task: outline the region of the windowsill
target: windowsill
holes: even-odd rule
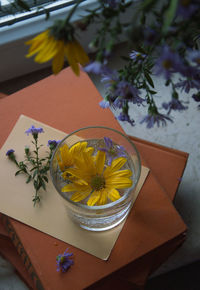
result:
[[[51,66],[51,62],[49,62],[42,64],[35,63],[32,58],[29,59],[24,56],[28,53],[28,48],[25,44],[26,41],[30,39],[35,35],[43,31],[52,25],[55,19],[61,19],[66,17],[69,12],[71,8],[70,6],[52,12],[49,19],[45,21],[45,15],[42,15],[25,20],[12,25],[0,28],[0,37],[1,41],[0,48],[1,61],[0,72],[0,83],[15,78],[22,76],[47,67]],[[96,33],[97,28],[97,24],[92,24],[94,25],[90,25],[89,29],[83,33],[80,33],[78,38],[81,44],[87,53],[91,53],[88,46],[93,37]],[[88,13],[84,10],[89,9],[94,9],[96,6],[96,0],[87,0],[80,4],[76,12],[71,19],[74,23]],[[127,19],[132,17],[131,9],[127,9],[130,10],[123,14],[123,18],[126,22]],[[118,43],[125,40],[125,36],[123,34],[122,37]]]
[[[19,22],[17,22],[12,25],[5,26],[0,28],[0,33],[1,45],[2,45],[18,40],[28,37],[30,37],[35,34],[37,34],[44,30],[50,26],[54,23],[55,19],[64,19],[71,9],[72,6],[68,6],[51,12],[50,14],[50,18],[47,20],[45,20],[45,14],[33,17],[30,18]],[[72,18],[72,22],[78,21],[80,19],[80,15],[82,16],[86,15],[86,14],[85,10],[90,8],[91,9],[95,8],[96,4],[96,0],[89,0],[84,2],[79,5],[76,11],[76,13]]]

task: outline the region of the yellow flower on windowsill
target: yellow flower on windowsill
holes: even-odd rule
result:
[[[113,160],[110,166],[105,166],[105,162],[106,156],[104,151],[98,151],[97,155],[93,156],[85,151],[76,161],[76,168],[70,168],[65,171],[65,174],[70,174],[71,178],[71,182],[62,188],[62,192],[73,192],[71,200],[75,202],[79,202],[87,198],[88,198],[87,203],[88,206],[99,205],[103,205],[110,201],[116,201],[121,197],[118,189],[123,189],[128,188],[132,186],[132,181],[130,178],[132,174],[131,170],[126,169],[120,170],[126,162],[127,160],[126,158],[120,157]]]
[[[64,65],[65,58],[67,59],[68,63],[77,76],[81,73],[80,72],[79,64],[85,65],[89,62],[89,58],[82,47],[79,43],[73,36],[73,31],[63,31],[64,28],[59,24],[55,24],[54,26],[41,33],[32,39],[26,42],[27,45],[30,45],[29,51],[26,57],[30,57],[36,54],[35,58],[35,62],[40,63],[44,63],[52,59],[53,59],[52,64],[52,69],[54,74],[58,74],[62,69]],[[58,37],[56,36],[54,30],[58,35]]]

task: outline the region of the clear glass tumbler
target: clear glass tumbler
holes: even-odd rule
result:
[[[106,127],[97,126],[95,127],[88,127],[82,128],[66,136],[59,144],[53,154],[50,166],[50,172],[53,183],[57,191],[62,198],[67,211],[67,212],[74,222],[84,229],[94,231],[99,231],[108,230],[116,226],[124,220],[128,214],[133,204],[136,187],[140,177],[141,169],[141,163],[139,154],[134,144],[127,136],[116,130]],[[121,191],[120,198],[102,205],[96,205],[90,206],[83,202],[84,201],[76,202],[71,200],[71,196],[73,193],[67,192],[63,192],[62,188],[66,185],[66,181],[63,177],[63,172],[66,168],[61,170],[58,157],[60,153],[60,149],[66,144],[68,148],[70,148],[79,142],[86,141],[89,147],[94,147],[95,149],[93,153],[94,157],[99,147],[105,147],[105,137],[112,141],[113,148],[123,148],[127,158],[127,162],[122,169],[131,170],[132,174],[131,178],[132,182],[131,186]],[[114,155],[117,152],[113,152],[109,146],[109,152],[114,154],[112,158],[118,158]],[[106,157],[105,167],[109,166],[109,161]],[[77,156],[79,159],[80,152],[77,151]],[[108,157],[107,152],[106,155]]]

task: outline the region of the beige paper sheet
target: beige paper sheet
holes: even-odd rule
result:
[[[25,184],[26,177],[22,174],[15,177],[15,172],[18,170],[14,163],[9,160],[6,156],[6,152],[10,149],[14,149],[18,161],[24,160],[24,145],[31,146],[32,135],[27,136],[24,132],[33,125],[44,129],[45,133],[40,134],[39,139],[39,143],[46,145],[49,140],[62,140],[67,134],[25,116],[21,115],[5,143],[0,151],[0,182],[1,186],[0,197],[0,212],[1,212],[19,221],[70,244],[104,260],[107,260],[116,241],[123,227],[124,222],[113,229],[102,232],[91,232],[80,228],[71,221],[67,214],[61,198],[54,187],[50,178],[46,191],[41,190],[41,203],[34,208],[32,198],[34,194],[34,189],[32,183]],[[142,167],[142,172],[140,180],[137,187],[136,199],[141,188],[149,172],[148,168]],[[46,146],[42,146],[41,154],[45,154]]]

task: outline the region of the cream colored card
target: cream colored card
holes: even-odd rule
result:
[[[17,122],[2,148],[0,152],[0,182],[1,186],[0,201],[0,212],[52,236],[57,238],[83,250],[103,260],[107,260],[123,226],[124,222],[113,229],[102,232],[91,232],[80,228],[71,221],[67,214],[61,198],[54,187],[50,178],[46,191],[40,190],[41,202],[34,208],[32,200],[34,193],[33,183],[25,184],[26,178],[23,174],[15,176],[17,169],[14,163],[9,160],[6,156],[6,152],[10,149],[14,149],[17,160],[24,160],[24,149],[25,145],[31,146],[32,136],[26,136],[25,131],[33,125],[36,127],[42,127],[45,133],[39,134],[39,144],[47,145],[48,140],[62,140],[67,134],[34,120],[22,115]],[[148,168],[142,167],[142,172],[140,180],[137,187],[136,199],[139,192],[149,172]],[[47,154],[47,146],[42,146],[40,154]]]

